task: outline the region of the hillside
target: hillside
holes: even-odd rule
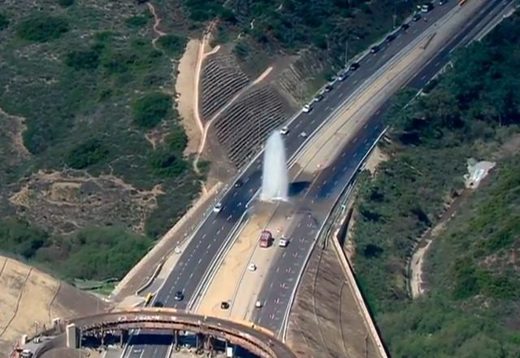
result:
[[[14,341],[20,339],[23,334],[33,335],[45,326],[50,327],[53,319],[59,317],[64,318],[73,316],[91,314],[106,309],[106,303],[92,295],[81,291],[65,283],[58,281],[46,274],[15,260],[0,256],[0,284],[2,288],[2,295],[0,295],[0,304],[2,308],[0,312],[0,355],[7,356],[13,346]]]
[[[154,30],[153,7],[130,2],[44,0],[39,2],[23,1],[3,2],[0,13],[0,127],[8,129],[0,134],[0,181],[4,184],[0,188],[0,250],[46,265],[63,276],[99,279],[123,275],[146,251],[154,240],[171,227],[186,210],[198,193],[201,179],[193,173],[188,159],[182,156],[187,140],[174,105],[175,60],[183,54],[186,32],[166,33]],[[115,259],[107,265],[105,256],[117,253]],[[87,268],[95,262],[102,263],[97,271]],[[120,249],[130,241],[136,244],[126,250]],[[107,247],[105,252],[93,251],[99,245]]]
[[[398,99],[387,119],[392,127],[389,138],[381,147],[391,159],[380,165],[375,176],[364,174],[356,207],[353,244],[355,248],[354,265],[360,284],[392,355],[403,357],[518,357],[520,353],[520,288],[518,255],[520,247],[520,154],[520,84],[516,72],[520,63],[520,17],[517,13],[505,21],[482,41],[458,52],[453,59],[453,66],[429,85],[425,92],[404,109],[402,105],[410,101],[410,94],[406,92]],[[410,299],[408,262],[426,232],[433,242],[425,255],[424,276],[427,291],[417,299]],[[496,162],[496,167],[477,189],[464,189],[464,176],[467,172],[466,163],[469,158]]]

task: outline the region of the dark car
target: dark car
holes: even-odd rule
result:
[[[441,5],[441,6],[447,3],[447,0],[439,0],[439,5]]]
[[[396,37],[396,35],[394,34],[389,34],[385,39],[386,42],[390,42],[394,40]]]
[[[322,94],[318,94],[315,98],[316,101],[320,101],[323,100],[324,96]]]
[[[153,303],[153,307],[164,307],[164,304],[160,301],[156,301]]]
[[[401,30],[405,31],[409,28],[409,24],[405,24],[407,23],[401,25]]]
[[[327,84],[324,89],[326,93],[327,92],[330,92],[333,88],[334,87],[330,84]]]
[[[237,188],[241,187],[243,184],[243,183],[240,179],[238,180],[234,183],[234,187]]]
[[[380,47],[379,49],[379,46],[375,45],[376,46],[371,47],[370,52],[371,53],[373,54],[379,51]]]
[[[421,15],[418,13],[417,13],[412,17],[412,21],[416,22],[420,20],[421,19]]]
[[[182,291],[177,291],[174,296],[175,301],[182,301],[184,299],[184,295]]]
[[[222,310],[223,309],[224,310],[229,309],[230,306],[228,302],[223,301],[220,306]]]
[[[349,68],[350,71],[354,71],[358,69],[360,67],[359,63],[355,63],[357,62],[353,63],[352,63]]]

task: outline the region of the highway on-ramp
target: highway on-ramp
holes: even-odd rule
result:
[[[250,201],[260,186],[261,176],[261,158],[257,157],[240,175],[242,186],[230,188],[221,199],[223,209],[218,213],[211,213],[203,220],[174,268],[153,300],[162,302],[165,306],[186,309],[202,280],[208,273],[208,268],[219,252],[244,213],[246,204]],[[451,2],[445,6],[437,8],[428,15],[428,22],[421,21],[411,24],[408,30],[398,30],[398,35],[393,41],[384,44],[378,53],[368,55],[361,60],[359,69],[349,73],[349,77],[344,82],[336,82],[332,91],[326,94],[323,100],[315,103],[310,113],[300,113],[292,122],[285,141],[288,157],[292,157],[324,121],[353,94],[360,85],[404,47],[415,39],[437,19],[444,15],[455,5]],[[327,182],[332,183],[337,182],[338,186],[327,189],[327,185],[314,185],[310,196],[321,197],[326,196],[331,199],[337,196],[339,188],[349,179],[360,158],[355,156],[344,156],[339,173],[327,173],[320,176],[324,178],[328,176],[338,178]],[[264,326],[274,328],[277,332],[281,327],[284,318],[277,310],[284,312],[290,302],[287,296],[285,303],[264,307],[256,319]],[[133,344],[132,337],[125,352],[128,357],[163,357],[167,355],[169,346],[148,346],[144,344]],[[356,146],[349,149],[353,153],[362,153],[367,150],[371,139],[380,133],[381,128],[380,123],[375,123],[362,132]],[[263,294],[267,300],[281,297],[281,291],[267,287]],[[283,284],[281,276],[272,276],[272,287],[279,287]],[[318,225],[325,218],[313,213],[313,225]],[[184,296],[183,301],[175,301],[174,295],[178,291],[182,291]],[[304,256],[295,255],[294,260],[302,267]],[[289,264],[289,260],[281,260],[276,264],[281,266]],[[422,82],[438,71],[429,68],[429,75]],[[300,136],[301,131],[308,134],[307,138]],[[280,318],[269,323],[273,315]],[[307,252],[313,240],[308,240]],[[289,287],[296,285],[294,279]],[[287,251],[293,250],[290,244]],[[301,228],[307,227],[304,223]]]
[[[363,158],[378,138],[384,129],[383,117],[391,103],[388,99],[378,110],[378,114],[370,117],[367,123],[356,135],[356,141],[348,143],[334,162],[323,171],[305,195],[306,203],[301,206],[301,211],[307,213],[289,236],[291,244],[284,249],[283,257],[279,257],[271,267],[265,280],[266,284],[260,292],[258,299],[264,302],[264,306],[253,315],[253,321],[274,332],[282,334],[281,330],[286,322],[284,320],[292,302],[291,297],[296,288],[301,269],[304,265],[307,257],[317,238],[318,229],[323,225],[328,214],[347,185],[352,181]],[[465,45],[473,38],[467,34],[476,34],[489,23],[503,6],[509,2],[497,0],[489,2],[486,9],[481,11],[479,15],[469,20],[457,35],[451,39],[443,49],[418,73],[409,82],[409,87],[419,90],[449,61],[451,52],[454,48]]]

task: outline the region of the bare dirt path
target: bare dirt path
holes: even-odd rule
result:
[[[23,133],[26,129],[25,118],[7,113],[0,107],[0,116],[5,117],[8,121],[7,131],[5,132],[12,143],[14,149],[21,158],[25,158],[31,155],[25,146],[23,142]]]
[[[146,2],[149,10],[154,18],[154,22],[153,29],[154,32],[157,36],[152,40],[152,44],[156,49],[156,43],[159,38],[166,35],[166,33],[160,30],[159,27],[161,20],[159,16],[158,16],[154,7],[150,2]]]

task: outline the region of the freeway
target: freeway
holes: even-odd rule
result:
[[[187,303],[193,298],[203,277],[208,274],[208,268],[220,250],[246,210],[245,206],[253,197],[260,186],[261,178],[261,158],[257,157],[240,175],[240,179],[243,184],[239,187],[233,187],[225,193],[222,199],[222,210],[218,213],[210,213],[203,221],[192,237],[185,251],[155,297],[154,301],[161,301],[165,306],[183,309],[189,308]],[[391,41],[383,43],[379,52],[365,56],[359,63],[360,67],[355,71],[351,71],[345,81],[335,83],[334,88],[331,92],[326,94],[323,100],[315,103],[311,112],[298,114],[291,123],[289,132],[286,137],[286,147],[289,157],[293,157],[318,128],[331,117],[334,113],[368,78],[396,55],[400,50],[413,41],[436,20],[440,18],[455,6],[455,2],[450,2],[446,5],[435,9],[428,15],[428,22],[422,21],[410,23],[410,29],[396,31],[397,37]],[[145,346],[132,343],[133,335],[126,350],[127,356],[140,357],[160,357],[166,355],[168,347],[160,346]],[[184,295],[184,301],[175,301],[174,296],[176,291],[182,291]],[[309,135],[306,139],[299,135],[304,131]],[[345,170],[341,175],[348,178],[349,172]],[[265,326],[266,318],[260,319]],[[262,311],[270,316],[267,309]],[[369,128],[375,132],[378,128]],[[277,294],[269,293],[266,297]],[[317,185],[313,190],[319,190]]]
[[[321,227],[346,186],[352,181],[362,160],[384,129],[383,116],[392,103],[388,99],[378,110],[376,115],[372,115],[368,120],[366,125],[357,134],[355,142],[351,142],[346,145],[341,154],[328,168],[324,170],[305,194],[305,204],[300,208],[307,214],[290,235],[292,245],[288,245],[270,268],[270,273],[265,280],[265,285],[261,290],[258,298],[264,302],[264,306],[253,315],[254,322],[272,331],[284,336],[283,330],[298,282],[298,278],[310,252],[314,246]],[[409,81],[408,87],[419,90],[449,62],[451,53],[455,48],[467,45],[476,34],[493,20],[511,1],[495,0],[489,2],[479,13],[476,17],[469,20],[465,25],[426,66]]]

